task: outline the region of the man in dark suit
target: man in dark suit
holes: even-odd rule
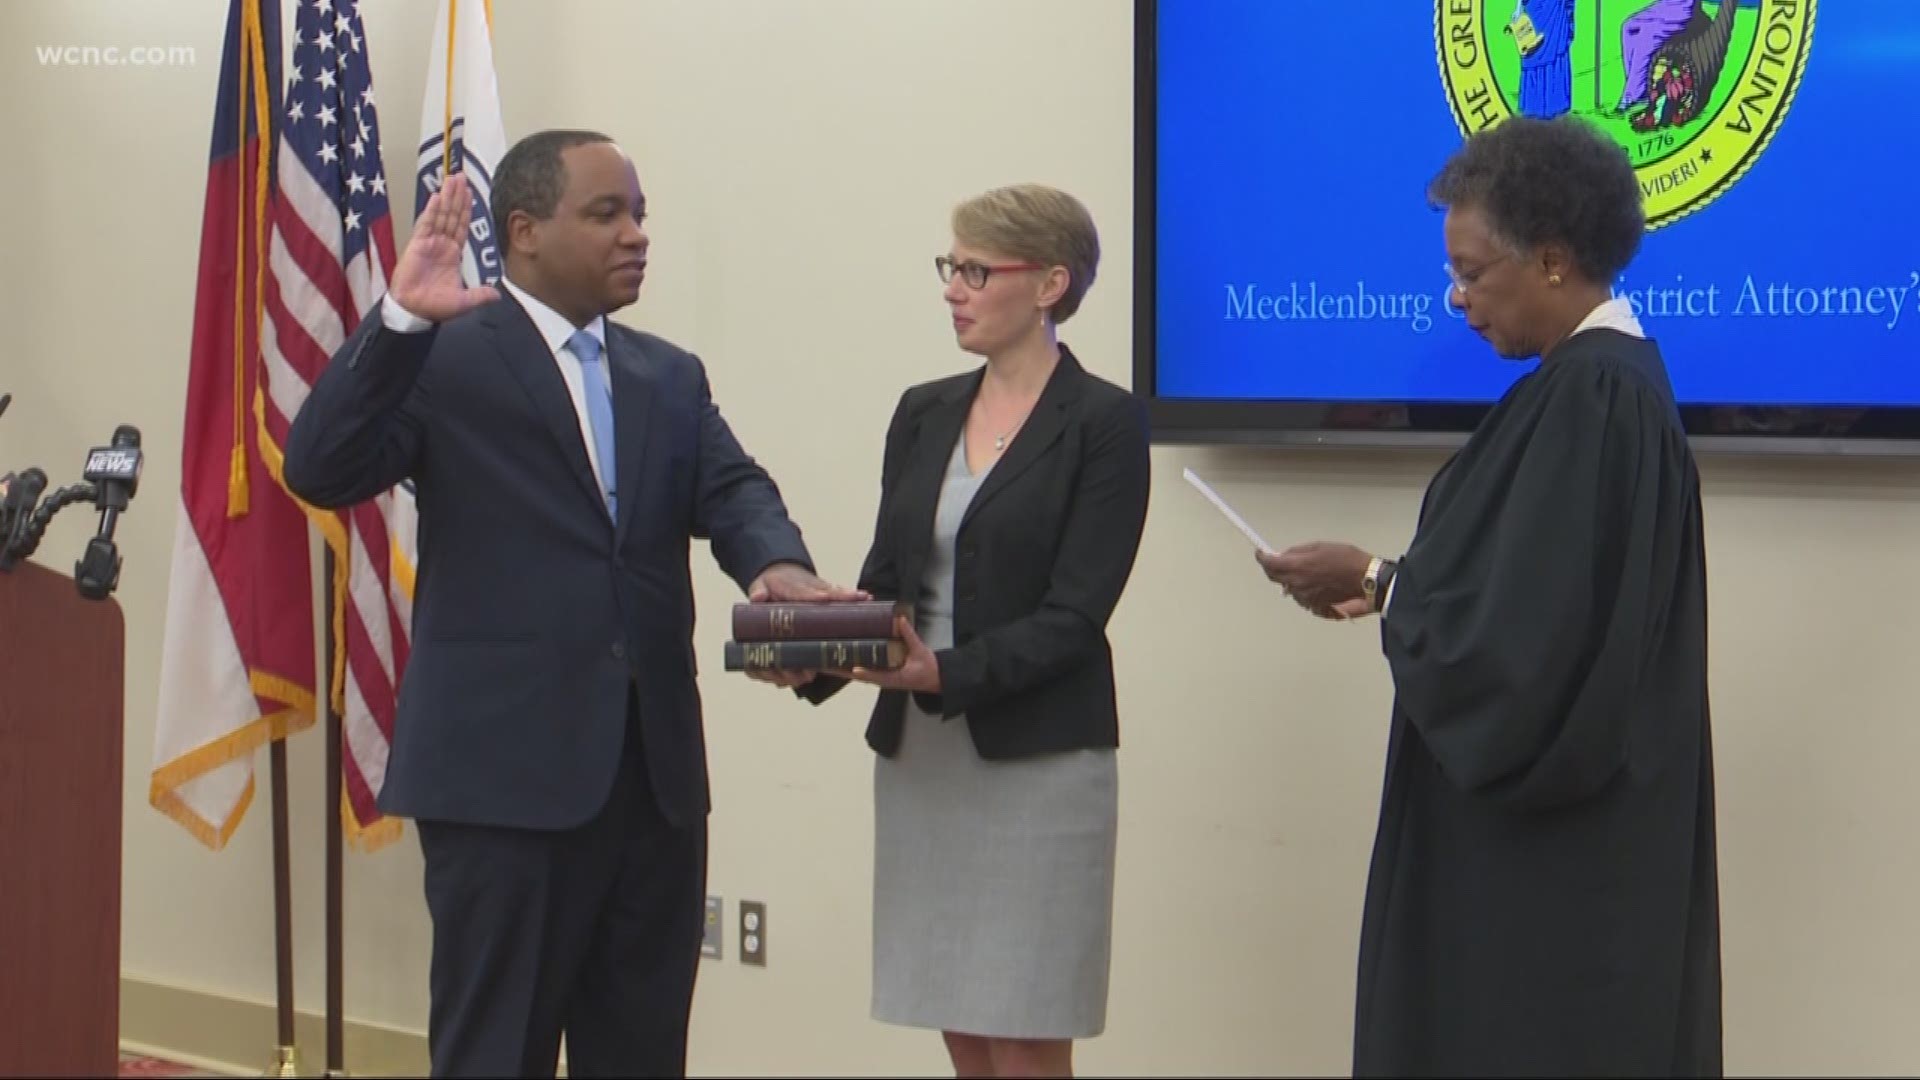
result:
[[[564,1033],[570,1075],[681,1076],[703,918],[709,791],[692,634],[691,538],[709,538],[719,565],[756,600],[864,596],[821,582],[772,480],[740,446],[712,402],[702,362],[673,345],[605,318],[636,299],[646,271],[645,201],[632,162],[603,134],[553,130],[528,137],[505,154],[493,179],[493,221],[506,261],[500,289],[466,287],[459,274],[471,196],[456,173],[421,213],[379,313],[364,320],[316,383],[290,431],[283,475],[291,491],[321,507],[348,507],[411,477],[421,517],[412,652],[402,683],[381,809],[417,821],[434,932],[429,1035],[433,1075],[554,1075]]]

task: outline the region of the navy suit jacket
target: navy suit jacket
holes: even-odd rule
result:
[[[411,656],[401,684],[390,759],[379,805],[398,817],[557,830],[585,823],[611,791],[626,732],[630,694],[636,694],[650,781],[667,820],[684,825],[711,808],[693,639],[694,609],[689,563],[690,540],[709,537],[717,562],[743,588],[773,562],[813,564],[771,478],[740,446],[712,401],[702,362],[669,342],[606,320],[606,335],[615,413],[618,521],[610,517],[592,473],[578,419],[554,358],[525,309],[502,289],[502,298],[420,333],[392,332],[374,310],[332,359],[291,426],[282,473],[289,489],[316,506],[336,508],[362,502],[409,478],[414,482],[420,521]]]
[[[1004,760],[1067,750],[1117,747],[1119,738],[1115,678],[1107,625],[1132,573],[1144,529],[1151,487],[1150,428],[1143,401],[1126,390],[1087,371],[1063,342],[1058,361],[1028,418],[979,487],[960,521],[954,554],[952,612],[954,645],[936,652],[942,691],[916,695],[921,706],[948,721],[964,715],[976,750],[983,759]],[[885,440],[875,533],[857,584],[875,597],[919,604],[943,478],[984,375],[984,367],[908,389],[899,400]],[[867,742],[878,754],[894,756],[903,737],[907,691],[881,690],[867,728]],[[822,702],[847,683],[839,676],[821,675],[797,692],[809,701]]]

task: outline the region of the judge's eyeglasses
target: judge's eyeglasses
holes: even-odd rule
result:
[[[957,272],[969,287],[976,289],[983,288],[992,273],[1046,269],[1042,265],[1034,263],[1018,263],[994,265],[983,264],[975,261],[958,262],[947,256],[936,256],[933,261],[942,283],[950,283]]]
[[[1503,254],[1485,263],[1476,269],[1464,273],[1458,270],[1449,262],[1443,263],[1443,269],[1456,289],[1464,293],[1474,287],[1487,271],[1505,260],[1507,256]]]

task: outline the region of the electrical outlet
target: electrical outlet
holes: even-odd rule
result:
[[[740,937],[740,958],[743,963],[761,966],[766,965],[766,905],[759,901],[741,901],[739,905]]]
[[[722,957],[723,915],[723,902],[721,897],[711,895],[706,898],[703,936],[700,953],[705,957],[718,958]]]

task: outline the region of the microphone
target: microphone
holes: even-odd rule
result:
[[[123,424],[116,429],[110,447],[97,447],[90,451],[84,471],[84,480],[94,485],[94,500],[100,511],[100,522],[96,536],[90,540],[83,556],[75,564],[75,580],[80,594],[87,599],[102,600],[116,587],[122,561],[112,541],[118,515],[125,510],[136,491],[143,464],[140,433],[134,426]]]
[[[51,519],[69,505],[91,502],[101,510],[98,531],[75,566],[76,587],[85,599],[104,600],[117,586],[122,561],[112,539],[119,514],[125,511],[137,489],[143,465],[140,430],[128,424],[117,427],[109,446],[92,448],[87,458],[83,482],[63,487],[40,501],[48,476],[38,468],[28,468],[18,475],[0,476],[0,573],[33,556]],[[10,395],[0,395],[0,410],[10,402]]]
[[[0,570],[8,570],[20,559],[30,554],[37,541],[33,528],[35,506],[47,484],[46,474],[38,468],[29,468],[17,476],[12,476],[4,497],[0,502]]]
[[[100,508],[101,516],[98,536],[111,540],[117,517],[124,510],[135,493],[143,467],[140,432],[135,426],[122,424],[115,430],[110,447],[96,447],[90,451],[82,478],[96,486],[96,505]]]
[[[10,471],[0,478],[0,500],[4,500],[8,494],[12,483],[16,478],[16,474]],[[4,547],[6,539],[9,534],[8,529],[9,519],[0,511],[0,548]],[[11,393],[0,393],[0,416],[4,414],[11,401]]]

